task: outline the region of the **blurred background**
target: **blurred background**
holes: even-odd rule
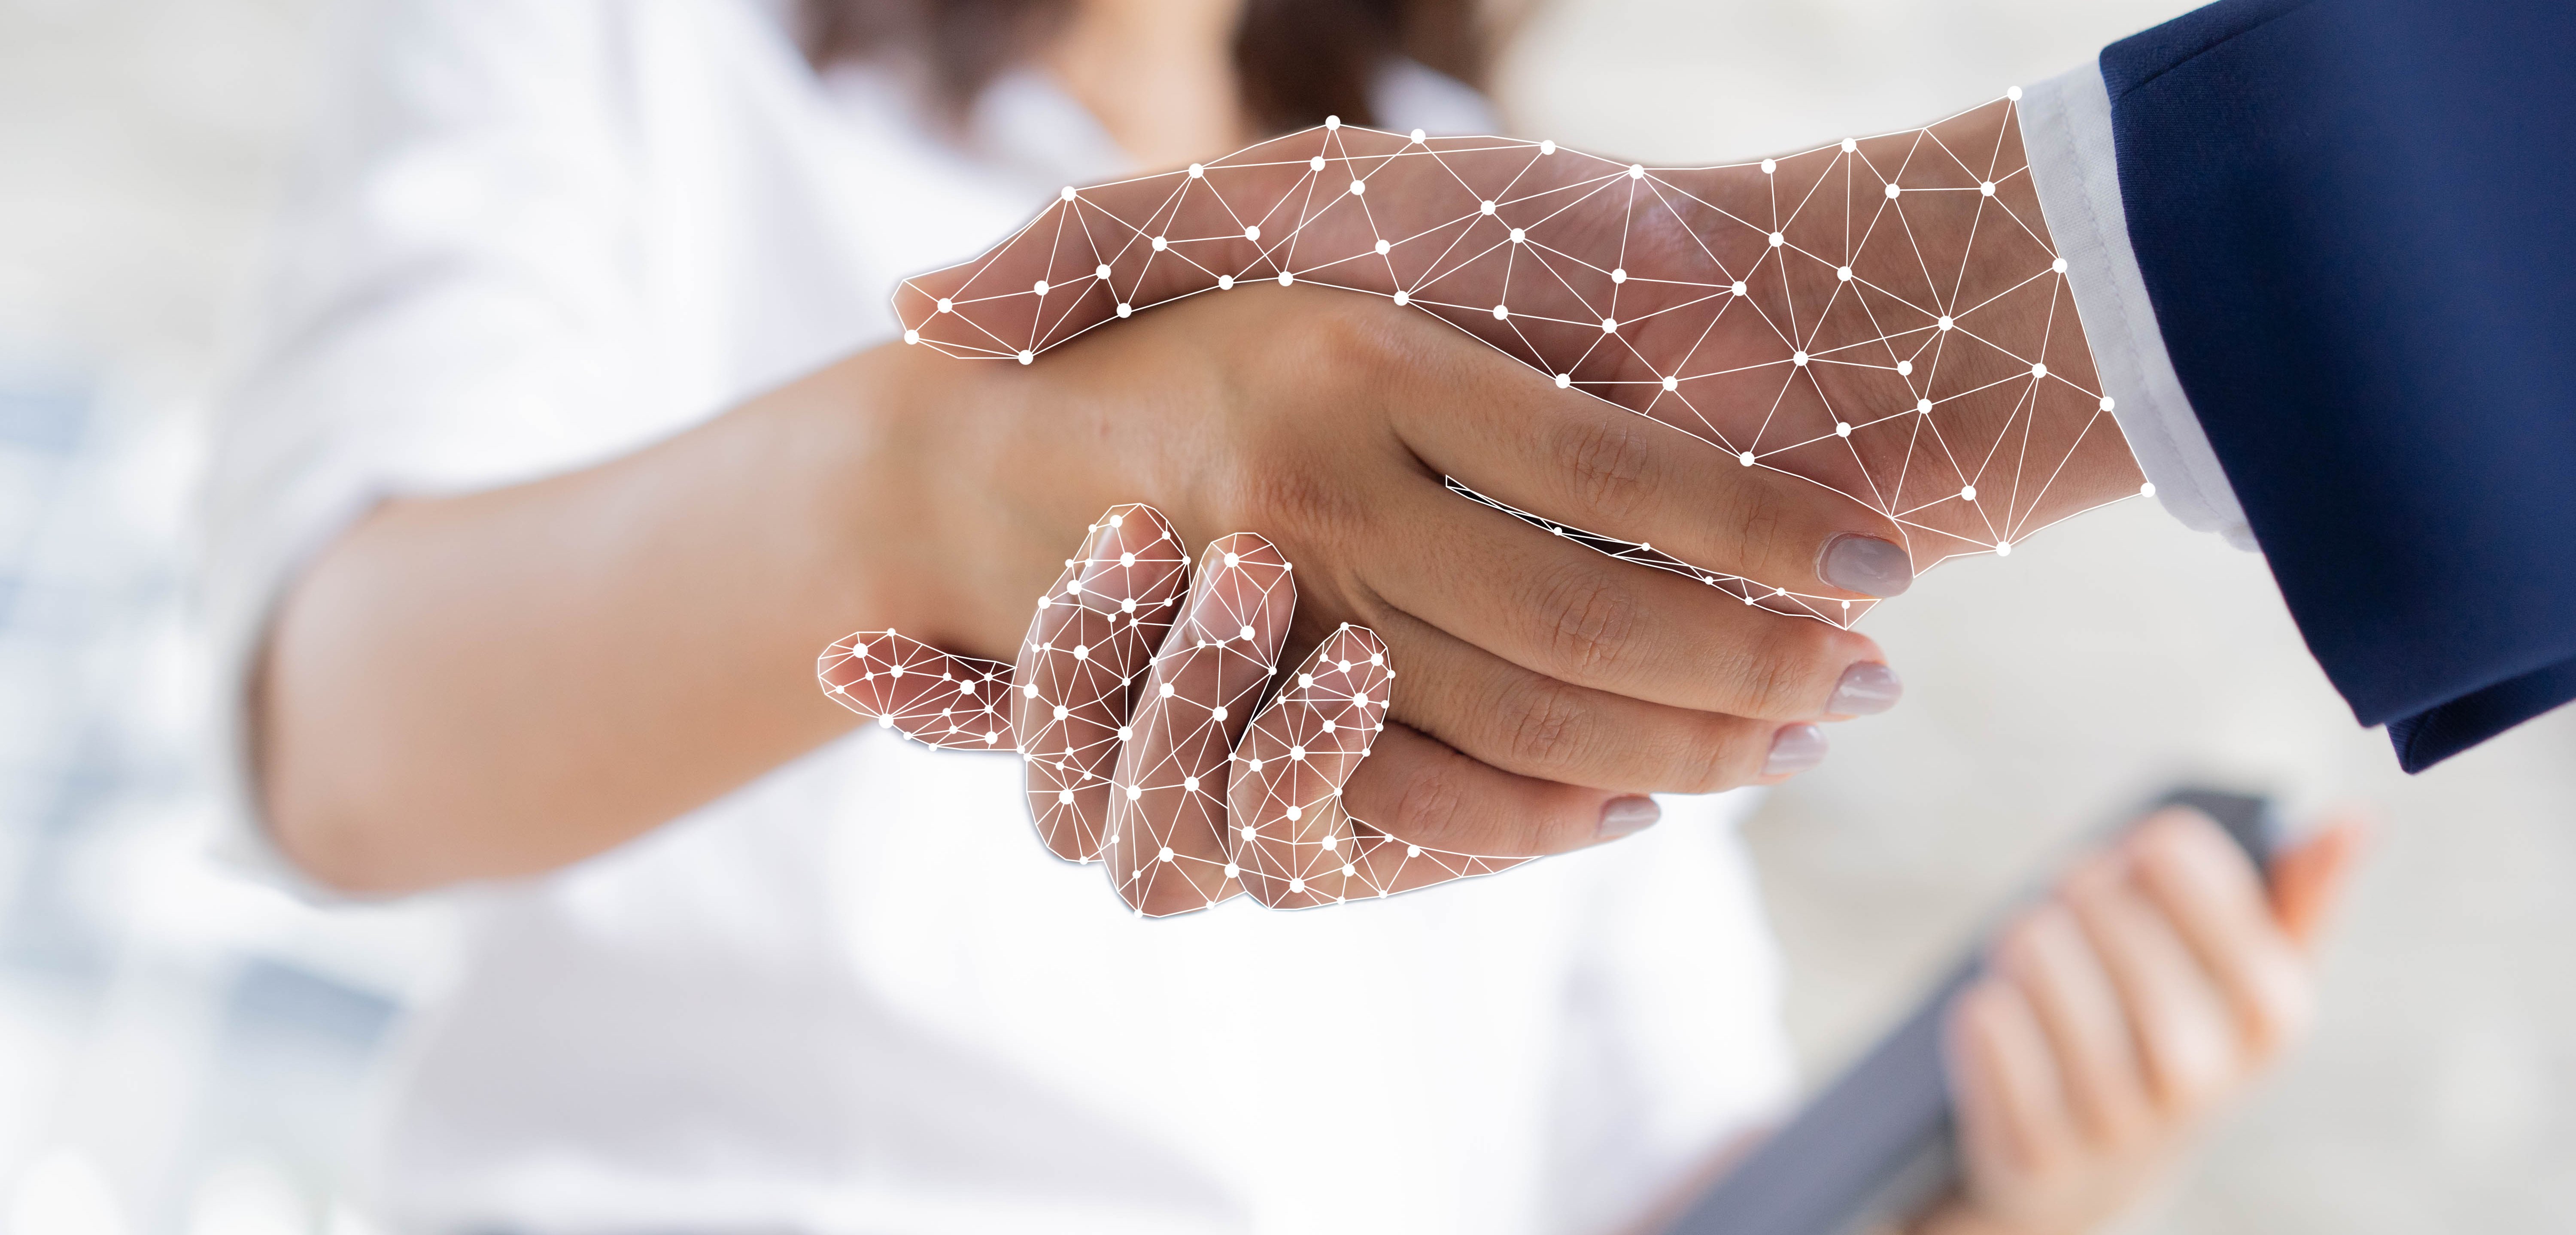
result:
[[[449,953],[440,906],[317,910],[208,856],[213,786],[203,738],[207,699],[189,581],[204,421],[320,71],[325,0],[0,0],[0,1235],[355,1235],[373,1228],[347,1204],[370,1100],[410,1009],[436,994]],[[1791,1019],[1812,1079],[1823,1079],[1900,1012],[1986,916],[2085,829],[2179,775],[2271,790],[2300,807],[2345,796],[2376,802],[2387,821],[2329,959],[2324,1018],[2308,1049],[2235,1115],[2133,1231],[2394,1232],[2576,1228],[2576,778],[2576,710],[2547,717],[2417,779],[2397,774],[2383,734],[2360,731],[2304,653],[2261,564],[2132,501],[2037,538],[2010,559],[1954,563],[1869,620],[1909,679],[1903,708],[1838,730],[1834,758],[1773,797],[1749,830],[1792,969]],[[1498,93],[1515,132],[1651,161],[1708,161],[1918,121],[2078,64],[2105,42],[2180,11],[2171,0],[1830,0],[1766,4],[1680,0],[1547,0],[1505,58]]]

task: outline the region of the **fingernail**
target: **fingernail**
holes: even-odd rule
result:
[[[1832,586],[1878,598],[1896,597],[1909,589],[1914,576],[1908,551],[1893,542],[1848,532],[1830,539],[1819,554],[1818,575]]]
[[[1631,796],[1612,799],[1604,806],[1596,832],[1597,839],[1609,839],[1624,836],[1654,824],[1660,817],[1660,808],[1650,797]]]
[[[1783,727],[1776,734],[1761,775],[1770,776],[1802,772],[1820,764],[1827,753],[1828,743],[1821,729],[1814,724],[1799,724]]]
[[[1902,682],[1889,665],[1878,662],[1858,662],[1845,669],[1829,701],[1825,711],[1838,715],[1870,715],[1885,711],[1899,701],[1903,692]]]

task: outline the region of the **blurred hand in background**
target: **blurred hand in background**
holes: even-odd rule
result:
[[[2138,1201],[2207,1122],[2303,1037],[2313,1016],[2315,946],[2356,862],[2366,827],[2358,812],[2340,812],[2273,860],[2269,890],[2246,855],[2206,815],[2172,808],[2152,816],[2119,841],[2075,864],[2051,896],[2001,932],[1985,976],[1953,1006],[1948,1045],[1966,1185],[1917,1225],[1922,1235],[2057,1235],[2094,1229]]]

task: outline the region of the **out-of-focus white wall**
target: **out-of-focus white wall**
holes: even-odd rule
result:
[[[2185,774],[2270,788],[2301,807],[2344,796],[2378,803],[2387,820],[2328,959],[2323,1017],[2307,1049],[2236,1114],[2140,1230],[2203,1233],[2576,1229],[2576,865],[2576,709],[2565,709],[2414,779],[2398,773],[2384,734],[2359,730],[2306,652],[2259,559],[2182,529],[2150,502],[2131,501],[2047,531],[2004,558],[1953,562],[1863,623],[1907,679],[1908,696],[1892,713],[1837,728],[1827,764],[1778,793],[1750,831],[1792,967],[1791,1013],[1803,1054],[1820,1078],[1868,1041],[1964,942],[1980,918],[2107,812]],[[1914,124],[2089,61],[2101,45],[2189,8],[2171,0],[1830,0],[1805,4],[1639,0],[1567,1],[1542,9],[1508,60],[1500,86],[1516,127],[1586,148],[1669,163],[1725,161]]]

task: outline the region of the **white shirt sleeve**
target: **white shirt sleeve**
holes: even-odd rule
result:
[[[2068,271],[2066,275],[2114,415],[2165,508],[2193,530],[2218,532],[2238,548],[2256,548],[2244,514],[2172,367],[2127,233],[2112,134],[2110,100],[2097,61],[2025,89],[2020,105],[2027,158],[2043,214]]]
[[[615,82],[616,16],[600,3],[489,4],[466,0],[382,0],[349,17],[343,71],[272,242],[257,334],[240,384],[219,410],[209,487],[206,604],[214,641],[218,730],[229,819],[222,854],[310,892],[267,848],[251,783],[244,694],[275,602],[306,561],[384,497],[486,488],[590,462],[617,448],[592,426],[598,406],[650,404],[650,376],[632,372],[637,327],[630,171]]]

